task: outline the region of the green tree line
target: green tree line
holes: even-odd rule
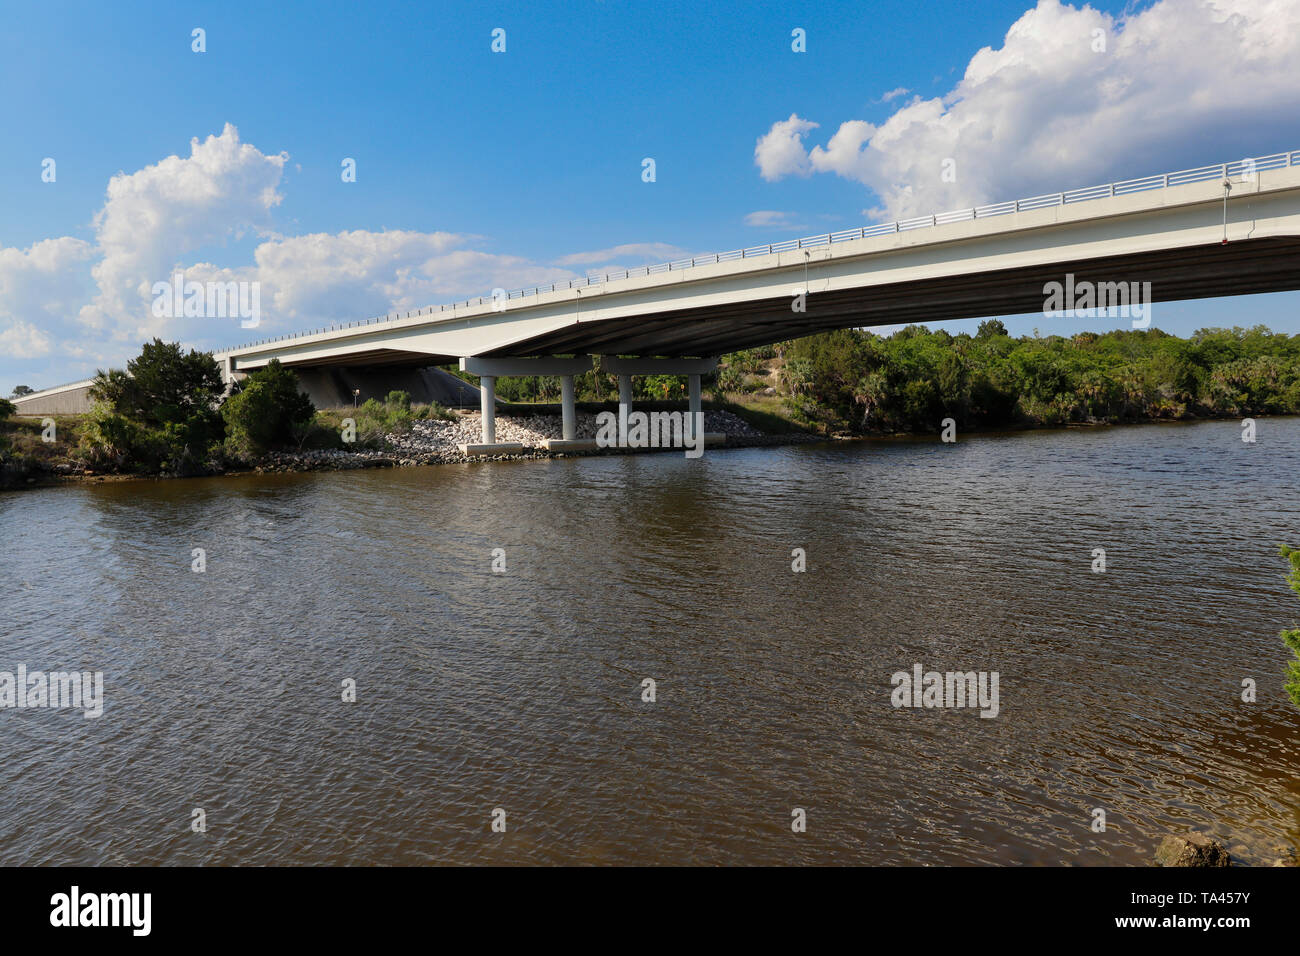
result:
[[[1185,339],[1156,330],[1080,333],[1071,337],[1010,337],[999,320],[983,321],[974,335],[909,326],[885,338],[863,330],[841,330],[800,339],[785,346],[780,379],[794,415],[829,428],[866,432],[933,432],[950,416],[965,429],[1009,426],[1300,413],[1300,337],[1274,333],[1264,327],[1202,330]]]

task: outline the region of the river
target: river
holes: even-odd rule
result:
[[[0,669],[103,671],[103,716],[50,708],[0,709],[0,862],[117,864],[780,863],[1144,865],[1164,832],[1201,829],[1223,838],[1244,863],[1266,863],[1275,845],[1300,843],[1300,716],[1280,689],[1287,655],[1277,631],[1300,620],[1277,544],[1300,544],[1300,419],[1260,419],[1257,443],[1243,444],[1238,422],[1027,432],[939,441],[872,441],[713,451],[694,461],[675,453],[324,473],[80,484],[0,494]],[[922,668],[998,673],[1000,710],[893,707],[891,675]],[[1245,678],[1258,682],[1258,701],[1242,702]],[[807,571],[792,572],[793,549],[805,549]],[[806,814],[806,833],[791,830],[796,808]],[[1094,548],[1105,549],[1105,573],[1094,572]],[[506,832],[490,828],[500,807]]]

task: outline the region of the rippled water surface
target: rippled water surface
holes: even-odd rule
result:
[[[1253,446],[1232,422],[972,437],[958,443],[878,442],[711,452],[695,462],[673,454],[300,475],[78,485],[0,495],[0,668],[103,670],[107,703],[100,719],[44,709],[0,710],[0,863],[657,863],[1142,864],[1165,830],[1195,828],[1221,834],[1247,862],[1264,862],[1275,844],[1300,842],[1300,717],[1280,690],[1286,655],[1277,631],[1300,618],[1276,545],[1300,542],[1300,419],[1263,419]],[[928,669],[998,671],[1002,712],[894,709],[890,676],[917,663]],[[807,809],[808,832],[791,833],[793,807]],[[807,549],[808,572],[791,573],[793,548]],[[507,833],[489,832],[491,811],[506,809]],[[190,832],[193,808],[207,811],[208,833]],[[1258,681],[1258,703],[1240,701],[1245,677]],[[192,548],[206,549],[207,573],[191,571]],[[341,701],[343,679],[356,679],[359,702]],[[1107,832],[1091,832],[1092,809],[1106,809]],[[657,681],[657,702],[640,700],[645,677]],[[505,549],[506,573],[492,573],[492,549]],[[1090,571],[1096,547],[1106,549],[1107,572]]]

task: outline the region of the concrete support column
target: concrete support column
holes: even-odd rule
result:
[[[545,448],[556,450],[586,450],[586,445],[594,446],[594,441],[576,440],[575,376],[591,370],[590,356],[580,355],[571,357],[546,356],[540,357],[461,357],[460,370],[479,376],[482,405],[482,443],[463,443],[460,448],[466,455],[491,455],[521,451],[524,444],[517,442],[496,442],[494,414],[495,402],[495,378],[502,376],[559,376],[562,384],[562,426],[564,438],[544,440]]]
[[[629,374],[618,374],[619,390],[620,420],[626,420],[626,416],[630,413],[632,401],[632,376]]]
[[[690,374],[688,378],[689,386],[689,421],[688,428],[693,436],[698,421],[697,414],[702,411],[701,374]],[[702,425],[699,430],[703,431]]]
[[[600,359],[600,368],[607,374],[617,375],[620,383],[620,413],[626,415],[631,403],[631,376],[636,375],[654,375],[658,374],[687,376],[689,385],[687,423],[688,434],[694,439],[696,426],[696,415],[702,412],[702,376],[715,370],[718,363],[717,357],[694,358],[672,357],[648,357],[628,358],[616,356],[602,355]],[[710,433],[706,431],[700,438],[705,445],[726,443],[726,436],[722,433]]]
[[[495,376],[480,376],[482,443],[486,445],[495,444]]]
[[[565,441],[576,441],[576,412],[574,375],[561,375],[562,401],[562,436]]]

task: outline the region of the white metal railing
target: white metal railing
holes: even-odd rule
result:
[[[505,298],[514,299],[565,289],[582,288],[619,280],[774,254],[976,219],[982,219],[1033,210],[1242,175],[1252,172],[1300,165],[1299,150],[1111,183],[891,222],[694,257],[597,275],[508,292]],[[235,347],[229,351],[286,341],[324,332],[394,321],[415,316],[443,313],[492,303],[489,296],[335,325],[328,328],[292,333]]]

